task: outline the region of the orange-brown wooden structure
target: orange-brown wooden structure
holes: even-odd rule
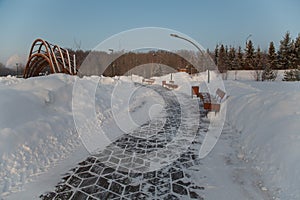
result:
[[[36,39],[33,43],[31,47],[30,52],[23,76],[25,78],[33,77],[34,76],[38,76],[46,70],[49,69],[49,73],[64,73],[72,75],[77,75],[76,60],[75,55],[70,55],[67,49],[62,48],[57,45],[54,45],[42,39]]]
[[[210,93],[204,92],[199,92],[199,86],[192,86],[192,99],[194,95],[195,95],[201,99],[202,100],[204,109],[208,111],[212,111],[219,112],[222,100],[226,94],[226,93],[219,88],[216,91],[216,95],[211,95]]]

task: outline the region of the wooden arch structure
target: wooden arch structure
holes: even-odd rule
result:
[[[33,77],[34,76],[39,76],[43,72],[48,69],[50,73],[64,73],[72,75],[77,75],[76,60],[75,55],[70,55],[67,49],[62,48],[57,45],[54,45],[42,39],[36,39],[33,43],[31,47],[30,52],[23,76],[25,78]]]

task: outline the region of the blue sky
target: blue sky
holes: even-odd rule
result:
[[[162,1],[156,0],[147,1],[139,0],[92,0],[86,1],[68,0],[0,0],[0,62],[5,63],[9,57],[16,54],[27,57],[31,43],[39,37],[64,47],[75,48],[74,41],[81,42],[81,49],[91,49],[110,36],[129,29],[143,27],[162,27],[176,30],[190,36],[204,47],[213,49],[217,43],[222,43],[236,46],[240,45],[244,46],[247,35],[252,34],[251,39],[255,45],[260,45],[262,49],[266,49],[270,41],[274,41],[277,46],[286,31],[289,31],[294,39],[300,32],[300,0],[253,0],[249,1],[239,0],[196,0],[186,1],[166,0]]]

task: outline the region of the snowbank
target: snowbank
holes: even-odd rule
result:
[[[226,88],[230,95],[227,110],[228,119],[231,124],[237,131],[241,133],[241,150],[239,157],[245,160],[252,160],[256,168],[265,181],[265,185],[271,190],[277,192],[280,199],[300,199],[299,185],[300,175],[300,124],[299,126],[300,118],[300,83],[272,82],[267,83],[246,81],[242,82],[232,81],[226,81]]]
[[[228,71],[227,78],[227,80],[251,80],[251,81],[255,80],[256,75],[255,71],[251,70],[236,70],[238,71],[230,70],[232,71]],[[276,81],[282,81],[282,78],[283,80],[285,70],[278,70],[277,72],[277,76],[275,80]]]
[[[1,110],[0,121],[0,191],[4,196],[6,192],[17,190],[25,183],[29,181],[31,175],[38,174],[45,171],[49,167],[54,164],[54,162],[63,158],[77,146],[80,144],[76,133],[74,130],[71,108],[72,85],[74,78],[64,75],[57,75],[44,78],[34,78],[26,80],[10,77],[0,78],[0,106]]]
[[[89,106],[86,100],[86,94],[93,93],[96,104],[92,110],[96,115],[97,124],[100,124],[111,141],[123,134],[120,124],[125,124],[129,130],[131,130],[144,123],[152,117],[156,117],[163,107],[163,101],[156,93],[149,89],[135,85],[133,81],[141,82],[142,78],[137,76],[127,77],[85,77],[80,79],[77,77],[60,74],[45,76],[27,79],[18,79],[14,77],[4,77],[0,78],[0,106],[1,110],[0,119],[0,196],[6,196],[12,192],[22,190],[24,184],[29,182],[35,177],[40,174],[49,172],[56,164],[69,157],[73,153],[83,148],[84,141],[79,138],[78,130],[74,123],[72,102],[74,101],[73,87],[76,80],[82,82],[84,86],[78,95],[79,99],[79,103],[83,108],[83,112]],[[129,110],[131,113],[131,120],[129,121],[122,118]],[[94,88],[88,87],[96,83],[97,87],[95,91],[90,91]],[[107,144],[98,144],[98,148],[102,148]],[[57,179],[61,176],[58,172]],[[120,119],[118,122],[112,119]],[[88,138],[91,142],[94,139]],[[158,104],[162,107],[154,106]]]

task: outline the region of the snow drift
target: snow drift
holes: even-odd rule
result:
[[[3,194],[12,190],[17,189],[30,180],[31,175],[40,173],[46,171],[54,162],[63,158],[79,144],[77,135],[74,130],[74,126],[71,109],[72,85],[74,78],[63,75],[58,75],[54,76],[41,78],[34,78],[26,80],[18,79],[11,77],[1,78],[0,87],[0,105],[1,109],[0,122],[0,181],[0,190]]]
[[[14,77],[4,77],[0,78],[0,106],[1,110],[0,121],[0,196],[6,196],[12,192],[22,190],[24,184],[30,182],[35,176],[48,171],[59,162],[68,157],[74,152],[79,149],[83,149],[84,141],[80,140],[78,130],[74,123],[72,101],[73,103],[73,86],[78,77],[61,74],[57,74],[44,77],[38,77],[27,79],[18,79]],[[96,119],[108,135],[112,141],[123,133],[118,127],[112,119],[117,118],[129,109],[134,110],[132,117],[138,126],[160,113],[161,109],[151,109],[154,104],[164,104],[151,90],[136,87],[133,81],[141,82],[142,78],[137,76],[127,77],[99,77],[85,77],[80,79],[85,87],[79,92],[79,104],[83,106],[88,106],[86,101],[85,95],[94,92],[95,97],[96,105],[93,109],[96,113]],[[119,95],[114,98],[113,109],[111,99],[116,85],[122,85],[123,93],[134,91],[128,100]],[[93,91],[89,85],[99,81],[99,85],[96,91]],[[99,144],[99,149],[108,144]],[[145,113],[150,109],[152,113]],[[134,129],[133,125],[127,129]],[[61,174],[57,174],[58,178]]]
[[[226,87],[230,95],[227,111],[228,120],[241,135],[240,141],[241,149],[239,157],[246,161],[250,160],[254,163],[253,167],[259,172],[268,188],[276,193],[280,199],[300,199],[299,185],[300,175],[300,123],[300,90],[300,86],[299,82],[292,83],[280,82],[241,82],[227,81]]]

